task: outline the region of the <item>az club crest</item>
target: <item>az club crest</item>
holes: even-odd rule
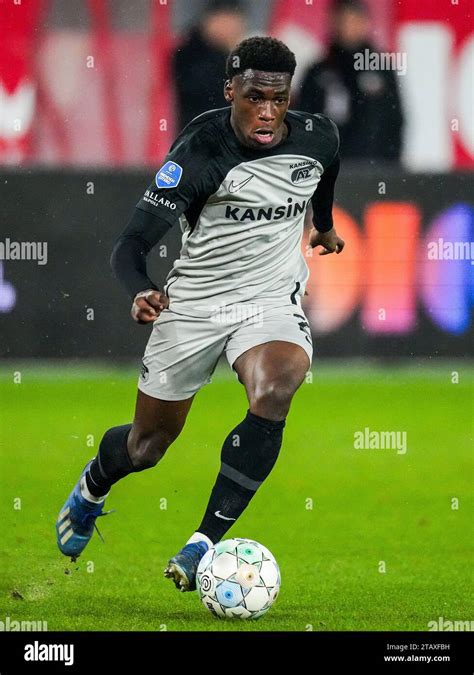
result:
[[[310,165],[309,166],[301,167],[294,170],[291,175],[291,180],[293,184],[300,183],[311,179],[315,171],[315,167]]]

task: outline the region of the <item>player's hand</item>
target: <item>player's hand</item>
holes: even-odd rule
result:
[[[135,296],[131,310],[131,316],[137,323],[144,324],[154,321],[158,318],[162,310],[167,308],[169,304],[169,298],[159,291],[152,289],[140,292]]]
[[[320,251],[318,255],[327,255],[336,252],[337,255],[344,249],[345,243],[337,234],[334,227],[327,232],[320,232],[313,228],[310,233],[309,243],[311,247],[322,246],[324,250]]]

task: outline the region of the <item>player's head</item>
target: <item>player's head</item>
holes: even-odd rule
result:
[[[259,149],[272,147],[280,142],[284,132],[284,119],[290,103],[291,80],[296,67],[295,56],[284,43],[272,37],[253,37],[243,41],[235,47],[228,57],[226,69],[227,78],[224,89],[225,100],[232,105],[231,119],[234,130],[239,140],[247,146]]]

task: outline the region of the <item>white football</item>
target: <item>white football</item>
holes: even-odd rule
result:
[[[257,619],[265,614],[277,598],[281,583],[280,570],[274,557],[268,549],[256,541],[239,538],[234,538],[217,543],[207,551],[201,560],[197,571],[196,584],[199,595],[203,603],[215,617],[224,618]]]

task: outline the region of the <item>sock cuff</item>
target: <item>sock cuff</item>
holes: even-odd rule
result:
[[[258,416],[247,410],[246,420],[269,432],[283,430],[286,422],[286,418],[280,421],[271,420]]]
[[[109,493],[109,492],[101,496],[97,496],[91,493],[88,487],[87,482],[87,477],[83,476],[80,481],[80,491],[83,498],[92,503],[99,504],[104,502]],[[88,471],[89,477],[91,472]]]
[[[203,541],[207,544],[208,548],[208,549],[212,547],[214,545],[211,539],[205,534],[199,531],[195,531],[191,537],[190,537],[186,543],[186,544],[193,543],[203,542]]]
[[[130,470],[131,472],[135,472],[136,470],[131,459],[128,449],[128,438],[130,434],[133,425],[123,425],[129,427],[125,434],[124,444],[126,457],[128,461]]]
[[[128,438],[132,428],[132,424],[127,424],[109,429],[104,436],[103,441],[104,442],[107,436],[108,444],[108,449],[112,447],[117,455],[116,448],[122,451],[122,457],[127,465],[126,470],[131,473],[136,471],[128,451]],[[99,447],[98,457],[99,468],[101,473],[105,480],[109,480],[111,478],[103,465],[103,462],[101,462],[100,453],[101,448]],[[120,468],[125,469],[125,467]]]

